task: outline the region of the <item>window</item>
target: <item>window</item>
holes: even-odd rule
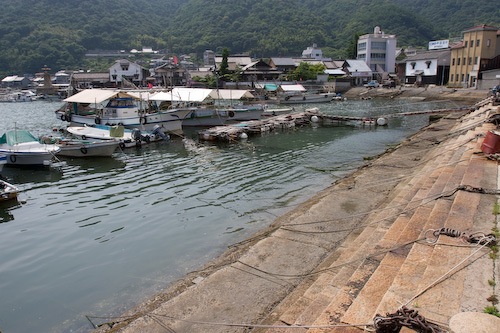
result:
[[[431,64],[431,61],[427,61],[425,62],[427,66],[427,69],[429,69]]]
[[[358,50],[366,50],[366,42],[362,42],[364,43],[359,43],[358,46]]]
[[[478,38],[476,41],[476,47],[479,47],[480,45],[480,41]]]
[[[464,78],[465,78],[464,74],[461,74],[461,82],[464,82]]]
[[[372,59],[384,59],[386,58],[386,54],[384,53],[371,53],[371,55],[370,55]]]
[[[470,43],[470,44],[471,49],[474,45],[474,40],[471,40]]]
[[[478,57],[475,57],[474,60],[474,64],[477,65],[478,63]]]
[[[452,66],[455,66],[455,58],[453,58],[452,61]]]
[[[453,82],[454,81],[454,77],[452,74],[450,77],[450,81]]]
[[[459,79],[459,74],[455,74],[455,81],[457,81],[458,83]]]
[[[490,47],[491,43],[491,39],[487,39],[486,44],[487,47]]]
[[[372,42],[371,45],[372,49],[383,50],[387,49],[386,48],[386,43],[384,42]]]
[[[414,68],[415,70],[416,63],[415,62],[411,62],[410,64],[413,70]]]
[[[128,71],[129,67],[128,64],[123,64],[122,63],[121,68],[123,71]]]
[[[462,58],[457,58],[457,65],[460,66],[460,59]]]
[[[468,60],[468,65],[472,65],[472,57],[469,57]]]
[[[463,65],[467,64],[466,63],[466,59],[467,58],[463,57]]]
[[[468,45],[468,41],[465,41],[464,47],[467,47]]]

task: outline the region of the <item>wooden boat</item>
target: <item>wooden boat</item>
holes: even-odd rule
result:
[[[34,137],[28,130],[16,130],[5,132],[0,138],[0,156],[4,156],[6,165],[26,165],[37,166],[49,165],[54,158],[56,153],[61,149],[53,144],[44,144],[39,142],[38,138]]]
[[[134,93],[114,90],[96,89],[87,89],[65,99],[66,104],[64,108],[56,111],[56,117],[61,120],[67,121],[76,126],[89,125],[106,125],[111,126],[120,125],[130,129],[139,128],[145,131],[151,131],[158,125],[165,133],[169,133],[182,134],[182,121],[192,111],[188,109],[155,110],[148,107],[141,108],[141,104],[148,105],[149,101],[144,100],[140,92]],[[145,92],[145,96],[150,94]]]
[[[17,197],[19,190],[17,187],[5,181],[0,179],[0,202],[5,201],[11,200],[17,198]]]

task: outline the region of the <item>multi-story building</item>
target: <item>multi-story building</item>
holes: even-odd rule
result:
[[[463,31],[463,38],[461,42],[451,47],[451,61],[450,68],[449,85],[455,87],[476,87],[477,80],[481,78],[481,71],[496,69],[500,68],[500,33],[499,28],[485,25],[480,25]]]
[[[357,42],[357,59],[365,61],[366,63],[374,73],[395,73],[396,53],[396,49],[397,39],[395,35],[391,35],[385,34],[377,25],[374,29],[374,34],[367,34],[360,36]],[[378,79],[382,79],[382,75],[381,77]]]

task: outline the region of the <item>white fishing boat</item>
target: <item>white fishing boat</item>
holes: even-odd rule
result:
[[[81,140],[94,139],[118,142],[118,146],[121,148],[127,148],[136,146],[159,140],[168,140],[168,135],[165,135],[158,127],[152,132],[148,132],[144,133],[138,129],[130,130],[126,129],[122,126],[93,125],[95,126],[71,126],[67,128],[67,132],[81,139]]]
[[[269,117],[278,116],[291,113],[295,109],[292,107],[279,108],[273,107],[269,107],[269,105],[264,105],[264,110],[262,114],[263,117]]]
[[[300,84],[284,84],[279,87],[278,92],[278,104],[294,104],[315,103],[330,102],[337,97],[337,93],[325,92],[309,92]]]
[[[106,125],[111,126],[120,125],[130,129],[139,128],[144,131],[151,131],[159,126],[164,133],[182,134],[182,121],[192,111],[188,109],[176,109],[160,110],[151,105],[148,92],[128,92],[116,90],[96,89],[86,89],[64,100],[67,104],[61,109],[56,111],[56,117],[63,121],[67,121],[74,125],[80,126],[85,125]]]
[[[11,200],[17,198],[17,197],[19,190],[17,187],[5,181],[0,179],[0,202],[5,201]]]
[[[264,111],[262,105],[243,105],[242,101],[255,98],[249,90],[217,89],[187,88],[182,87],[180,88],[174,88],[168,92],[160,92],[151,96],[150,100],[160,103],[169,103],[172,109],[186,109],[190,110],[188,115],[183,121],[182,126],[190,127],[192,126],[197,127],[218,126],[241,121],[258,120]]]
[[[0,138],[0,155],[4,156],[6,165],[29,165],[36,166],[49,165],[54,158],[56,153],[61,149],[53,144],[46,144],[40,143],[38,139],[26,130],[16,130],[18,129],[5,132]]]

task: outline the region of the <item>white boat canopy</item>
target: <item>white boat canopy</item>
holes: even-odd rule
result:
[[[292,85],[281,85],[280,88],[282,91],[287,92],[304,92],[307,90],[300,84],[296,84]]]
[[[135,97],[129,94],[122,92],[114,90],[96,89],[86,89],[63,100],[66,102],[79,103],[86,103],[90,104],[94,103],[98,104],[112,98],[122,97],[126,97],[135,98]]]
[[[184,88],[174,88],[169,92],[159,92],[151,96],[149,100],[158,101],[184,102],[202,102],[209,98],[212,91],[212,89],[194,88]]]
[[[239,100],[243,98],[246,98],[251,99],[256,97],[248,90],[228,89],[215,89],[211,92],[210,97],[214,99],[231,100]]]

